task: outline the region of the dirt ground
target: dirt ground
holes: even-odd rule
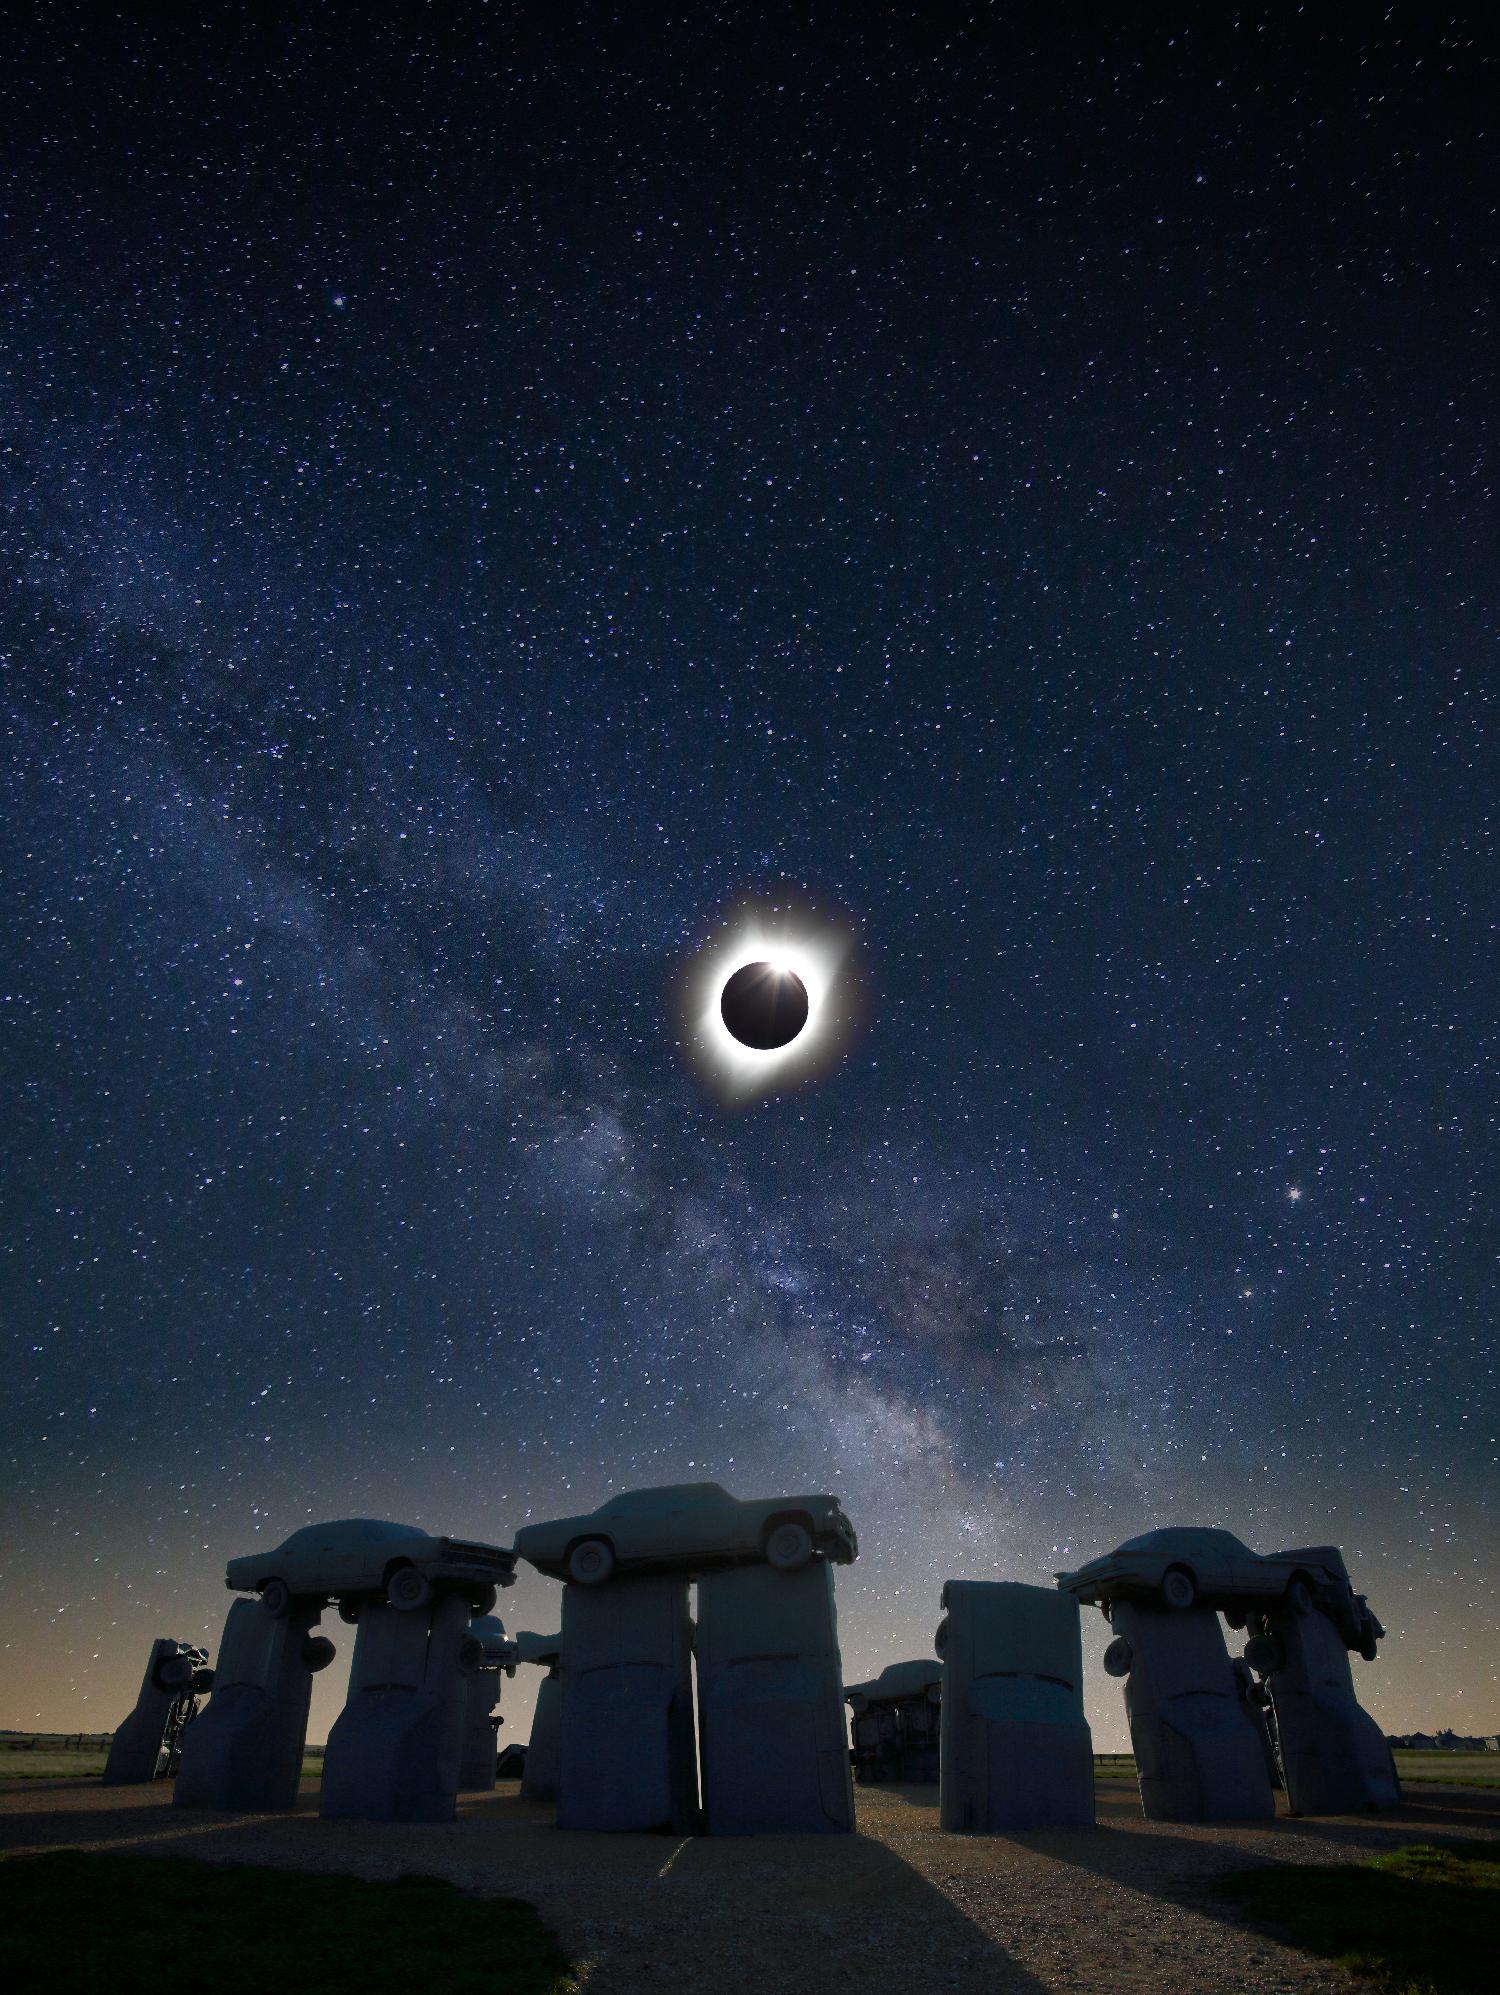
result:
[[[1129,1786],[1100,1781],[1096,1830],[978,1839],[939,1831],[934,1787],[860,1788],[855,1837],[695,1839],[557,1832],[548,1806],[520,1801],[514,1783],[461,1799],[454,1824],[423,1827],[321,1822],[310,1783],[294,1816],[256,1816],[173,1810],[166,1787],[105,1789],[90,1783],[0,1793],[0,1855],[63,1846],[138,1850],[384,1877],[413,1871],[444,1876],[469,1889],[520,1896],[535,1903],[578,1961],[587,1995],[930,1995],[1011,1995],[1107,1989],[1113,1995],[1193,1995],[1349,1990],[1353,1984],[1340,1973],[1230,1923],[1203,1885],[1213,1874],[1252,1863],[1333,1864],[1407,1842],[1500,1836],[1500,1793],[1424,1785],[1395,1816],[1189,1827],[1147,1823]]]

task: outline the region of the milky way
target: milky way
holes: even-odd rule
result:
[[[763,10],[669,28],[552,8],[360,27],[249,20],[35,30],[0,74],[5,142],[3,1020],[4,1724],[106,1725],[123,1713],[153,1635],[217,1640],[224,1559],[324,1515],[373,1514],[494,1538],[640,1483],[715,1478],[741,1496],[833,1489],[862,1539],[838,1596],[850,1677],[929,1650],[943,1578],[1047,1576],[1156,1524],[1223,1524],[1259,1548],[1335,1540],[1392,1633],[1360,1692],[1387,1725],[1496,1728],[1494,686],[1493,49],[1460,20],[1102,21]],[[711,978],[776,915],[843,1009],[815,1067],[715,1068]],[[559,1589],[529,1574],[500,1605],[510,1625],[556,1626]],[[1100,1744],[1123,1743],[1118,1690],[1094,1669],[1089,1702]],[[341,1688],[341,1664],[319,1679],[318,1735]]]

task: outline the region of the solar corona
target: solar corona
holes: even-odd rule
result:
[[[811,1078],[847,1045],[850,1016],[848,965],[850,936],[839,924],[825,917],[776,911],[736,914],[725,923],[721,936],[704,946],[689,963],[683,1008],[687,1050],[701,1077],[726,1100],[742,1100]]]

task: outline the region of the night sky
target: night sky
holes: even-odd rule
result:
[[[349,10],[37,11],[0,63],[4,756],[0,790],[0,1307],[0,1724],[105,1729],[129,1708],[152,1636],[218,1640],[224,1560],[324,1516],[369,1514],[492,1539],[639,1484],[715,1478],[740,1495],[836,1491],[863,1547],[837,1584],[847,1678],[929,1651],[944,1577],[1036,1580],[1163,1523],[1222,1524],[1259,1549],[1335,1540],[1391,1634],[1357,1684],[1386,1727],[1497,1728],[1496,999],[1496,43],[1484,9],[685,8]],[[752,906],[811,940],[842,932],[841,1026],[819,1072],[731,1100],[690,1057],[681,990]],[[499,1606],[509,1626],[556,1627],[561,1589],[527,1570]],[[1092,1670],[1096,1743],[1126,1743],[1119,1688]],[[312,1735],[337,1709],[350,1637],[337,1623]],[[505,1693],[523,1737],[536,1673]]]

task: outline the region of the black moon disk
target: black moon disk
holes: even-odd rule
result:
[[[744,965],[725,981],[720,1001],[721,1016],[728,1031],[740,1043],[758,1050],[773,1050],[787,1045],[799,1034],[808,1019],[809,1003],[806,988],[795,972],[762,961]]]

